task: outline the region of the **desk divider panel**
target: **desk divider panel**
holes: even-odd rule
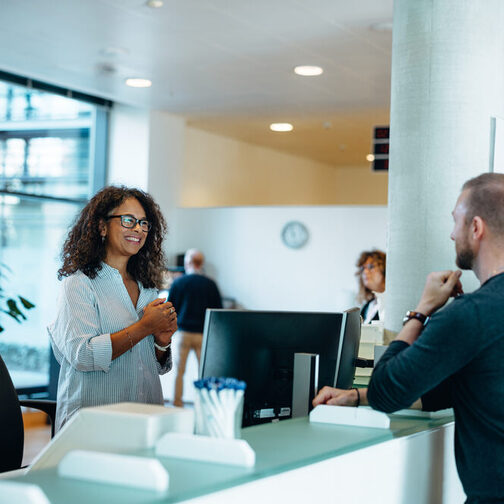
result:
[[[66,453],[75,450],[92,450],[102,452],[125,453],[135,450],[153,448],[157,440],[164,434],[168,432],[179,432],[192,434],[194,430],[194,411],[181,408],[172,408],[154,405],[135,403],[118,403],[105,406],[85,408],[78,411],[56,435],[30,466],[29,472],[36,470],[57,466]]]
[[[155,449],[156,455],[160,457],[169,457],[222,464],[247,467],[253,467],[255,464],[255,452],[245,440],[239,439],[217,438],[205,436],[175,433],[166,433],[158,442]]]
[[[354,427],[362,427],[390,429],[390,417],[386,414],[367,407],[354,407],[326,405],[319,405],[311,411],[309,416],[310,422],[329,423],[331,424],[346,425]]]
[[[40,487],[34,484],[11,481],[0,481],[0,504],[15,504],[19,503],[26,504],[51,504],[46,495]]]
[[[159,461],[153,458],[80,450],[73,450],[65,455],[58,465],[58,475],[62,477],[136,488],[165,493],[169,486],[169,474]]]

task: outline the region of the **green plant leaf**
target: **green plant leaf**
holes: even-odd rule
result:
[[[31,309],[35,307],[35,305],[22,296],[18,295],[18,297],[20,300],[22,304],[25,309]]]
[[[2,311],[10,316],[14,319],[19,323],[21,323],[21,320],[18,319],[19,315],[13,312],[6,310],[2,310]]]
[[[12,271],[6,264],[0,261],[0,300],[2,300],[2,306],[0,306],[0,313],[2,312],[8,315],[19,323],[21,324],[24,320],[28,320],[22,309],[28,310],[34,308],[35,306],[32,302],[17,294],[18,301],[17,299],[9,298],[2,284],[3,284],[9,281],[9,277]],[[0,332],[4,332],[4,327],[0,326]],[[18,306],[17,302],[21,302],[21,306]]]
[[[15,313],[19,315],[22,315],[21,311],[19,309],[15,300],[11,298],[10,297],[7,301],[7,305],[10,311]]]
[[[9,309],[11,316],[16,315],[16,320],[18,316],[26,320],[26,317],[18,307],[16,302],[15,300],[11,298],[7,300],[7,305]]]

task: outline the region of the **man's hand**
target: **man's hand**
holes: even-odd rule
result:
[[[434,272],[428,275],[422,296],[415,310],[425,315],[430,316],[438,309],[444,305],[450,297],[455,297],[463,293],[462,285],[460,281],[461,271],[459,270],[452,271],[447,269],[446,271]]]
[[[346,390],[334,388],[328,386],[324,386],[313,400],[312,403],[314,407],[320,404],[336,405],[343,406],[357,406],[357,391],[354,389]],[[368,404],[366,399],[364,403],[362,399],[367,397],[367,389],[360,389],[361,399],[361,404]]]

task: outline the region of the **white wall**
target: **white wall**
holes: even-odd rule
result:
[[[363,160],[363,165],[342,167],[318,162],[277,150],[214,134],[186,126],[185,133],[185,158],[180,187],[180,206],[185,208],[272,205],[379,205],[387,203],[387,173],[372,172],[368,163]]]
[[[142,109],[119,104],[114,104],[110,117],[107,184],[122,184],[147,190],[149,163],[149,128],[150,110]]]
[[[159,205],[167,222],[170,234],[175,240],[165,240],[165,251],[170,258],[178,251],[176,243],[177,229],[177,209],[179,205],[181,188],[180,184],[181,174],[184,168],[185,130],[185,120],[181,118],[159,111],[152,111],[150,117],[149,160],[148,190]]]
[[[187,163],[191,167],[192,149],[202,148],[202,135],[192,132],[198,141],[188,145],[184,120],[162,112],[141,110],[126,106],[116,105],[113,110],[111,120],[108,182],[125,184],[149,190],[161,207],[169,226],[165,249],[172,260],[177,252],[182,252],[191,247],[200,248],[207,255],[207,273],[216,279],[224,296],[234,298],[242,306],[249,309],[341,311],[354,305],[357,286],[355,275],[355,261],[362,250],[376,247],[384,249],[386,242],[386,206],[268,206],[212,208],[182,208],[182,180]],[[301,220],[308,228],[311,236],[308,244],[300,250],[292,250],[285,247],[280,240],[281,229],[289,220]],[[196,358],[190,355],[185,376],[184,400],[193,400],[191,382],[197,375]],[[173,398],[174,371],[162,377],[165,398]],[[362,177],[360,171],[346,178],[346,187],[353,188]],[[218,146],[227,145],[227,140],[220,141],[211,136]],[[204,145],[209,149],[214,147],[206,136]],[[175,337],[174,345],[175,363],[177,358]]]
[[[116,105],[111,115],[109,165],[108,181],[148,189],[161,206],[169,226],[166,248],[169,258],[191,247],[198,247],[206,253],[209,274],[217,279],[224,296],[235,298],[240,305],[250,309],[313,310],[341,311],[355,304],[356,283],[354,264],[361,250],[375,247],[386,249],[386,206],[269,206],[210,208],[180,208],[180,182],[187,152],[185,141],[185,125],[184,120],[165,113]],[[280,238],[281,229],[289,220],[301,220],[308,228],[311,236],[308,244],[300,250],[292,250],[285,247]]]
[[[386,238],[386,206],[283,206],[279,207],[247,207],[178,209],[176,245],[180,253],[191,247],[199,248],[206,254],[206,273],[216,280],[223,296],[235,298],[240,305],[248,309],[311,311],[341,311],[356,305],[357,282],[355,276],[355,263],[361,251],[376,247],[385,250]],[[301,250],[290,250],[282,244],[280,236],[283,225],[290,220],[299,220],[307,226],[310,236],[308,243]],[[192,382],[197,376],[197,362],[193,352],[189,357],[184,378],[184,401],[193,401]],[[173,395],[177,354],[177,338],[175,334],[173,347],[174,353],[174,370],[162,377],[164,396],[171,399]]]
[[[217,280],[223,295],[235,298],[239,304],[248,309],[259,309],[339,311],[354,306],[357,287],[354,264],[362,250],[376,247],[384,249],[386,242],[386,206],[343,206],[283,207],[247,207],[200,209],[178,209],[178,246],[181,253],[192,246],[201,249],[207,257],[207,272]],[[310,233],[310,239],[303,249],[293,250],[283,245],[280,237],[282,228],[289,220],[299,220],[306,225]]]

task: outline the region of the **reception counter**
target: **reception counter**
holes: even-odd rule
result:
[[[459,503],[465,500],[455,469],[453,453],[453,421],[452,417],[432,418],[421,418],[391,415],[391,429],[382,429],[311,423],[305,418],[296,419],[250,427],[242,431],[242,436],[256,452],[256,465],[250,468],[157,457],[169,474],[169,489],[165,494],[102,483],[91,483],[58,476],[56,467],[33,470],[24,476],[10,480],[38,485],[52,504],[111,503],[123,504],[164,502],[219,503],[320,502],[365,503]],[[153,448],[129,452],[137,456],[155,457]]]

